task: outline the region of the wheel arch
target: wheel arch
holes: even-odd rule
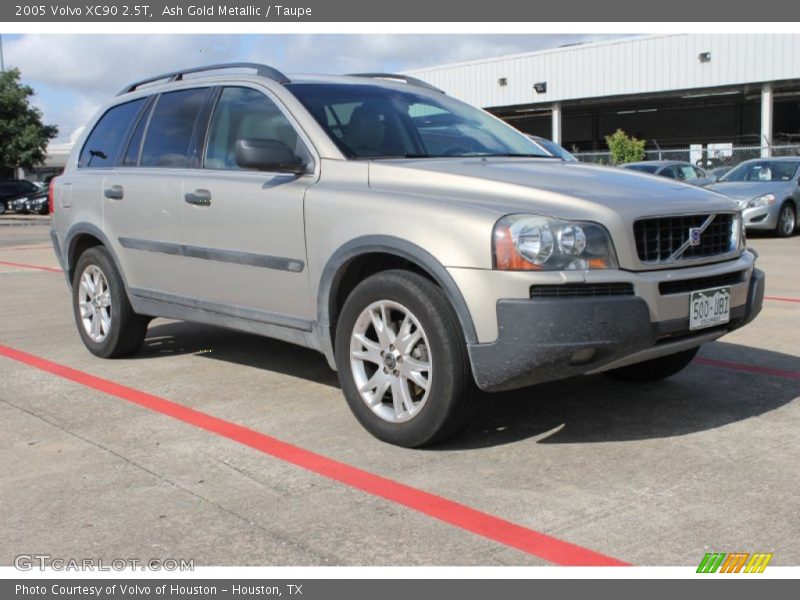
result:
[[[365,260],[370,264],[373,259],[381,261],[369,274],[393,268],[404,268],[425,276],[442,288],[455,311],[467,343],[477,343],[477,337],[472,318],[465,301],[457,285],[444,266],[432,255],[422,248],[406,240],[390,236],[374,235],[353,239],[339,248],[330,258],[324,268],[320,280],[317,297],[317,315],[321,345],[330,365],[335,368],[333,344],[338,313],[346,297],[342,292],[347,291],[352,281],[352,266],[363,265]]]
[[[103,246],[109,253],[127,288],[127,281],[121,268],[120,263],[106,235],[97,226],[87,223],[82,223],[74,226],[70,229],[65,237],[64,246],[64,257],[65,271],[70,287],[73,280],[75,267],[80,256],[87,249],[97,246]]]

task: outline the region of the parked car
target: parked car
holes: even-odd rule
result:
[[[704,186],[713,182],[714,178],[710,177],[702,168],[695,166],[688,162],[665,160],[660,161],[646,161],[622,164],[621,167],[642,172],[672,179],[698,186]]]
[[[34,214],[47,215],[49,212],[48,197],[48,190],[44,190],[26,199],[25,202],[24,211],[29,214]]]
[[[8,202],[8,208],[12,211],[21,214],[27,214],[26,205],[29,199],[29,196],[27,195]]]
[[[102,357],[126,356],[139,350],[153,316],[202,322],[269,336],[320,351],[338,374],[344,396],[356,418],[377,438],[412,448],[444,439],[466,424],[479,389],[496,392],[598,371],[626,381],[653,381],[674,375],[690,363],[700,346],[750,322],[761,309],[765,278],[745,245],[737,206],[722,195],[619,169],[555,160],[517,130],[419,80],[401,75],[287,76],[268,66],[235,64],[167,74],[130,85],[98,112],[76,143],[63,175],[53,181],[52,240],[71,288],[76,329],[89,352]]]
[[[788,237],[794,234],[797,229],[797,216],[800,203],[800,157],[779,157],[781,158],[755,159],[746,161],[730,171],[708,188],[735,199],[743,212],[745,226],[749,229],[773,231],[777,236]]]
[[[547,153],[555,157],[561,158],[562,160],[570,162],[578,162],[577,158],[560,145],[546,138],[534,135],[526,134],[528,138],[532,140]]]
[[[0,180],[0,215],[8,210],[12,210],[11,203],[17,199],[22,198],[39,191],[38,187],[30,181],[17,179],[8,179],[4,180]]]

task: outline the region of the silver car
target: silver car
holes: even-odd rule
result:
[[[158,317],[196,321],[269,336],[319,351],[338,374],[344,396],[357,419],[377,438],[412,448],[445,439],[467,423],[479,389],[493,392],[600,371],[626,381],[655,381],[675,374],[690,363],[700,346],[752,321],[761,308],[765,278],[743,240],[740,210],[724,196],[664,179],[552,158],[519,132],[489,114],[454,99],[423,82],[401,75],[287,76],[265,65],[235,64],[172,73],[129,85],[91,120],[53,188],[53,243],[71,288],[76,328],[89,351],[104,358],[131,355],[141,347],[150,319]]]
[[[708,187],[735,200],[743,211],[744,222],[747,229],[771,231],[782,237],[788,237],[794,234],[797,229],[797,216],[800,205],[800,157],[783,157],[779,158],[757,159],[745,161],[721,177],[718,182]]]
[[[693,185],[701,186],[705,186],[717,180],[703,169],[688,162],[669,160],[653,160],[621,164],[620,167],[672,179]]]

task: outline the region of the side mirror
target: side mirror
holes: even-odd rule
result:
[[[293,150],[279,140],[254,138],[239,139],[235,145],[235,160],[237,165],[243,168],[266,171],[290,173],[300,175],[306,173],[306,166]]]

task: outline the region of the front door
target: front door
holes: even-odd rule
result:
[[[209,126],[203,168],[187,173],[183,181],[183,213],[186,241],[186,251],[197,287],[197,299],[200,308],[266,323],[306,329],[316,313],[310,298],[306,261],[303,207],[305,191],[317,178],[312,174],[298,176],[241,169],[235,162],[235,143],[241,139],[273,140],[285,144],[308,164],[312,159],[306,145],[290,119],[264,91],[249,87],[226,87],[221,90]]]

